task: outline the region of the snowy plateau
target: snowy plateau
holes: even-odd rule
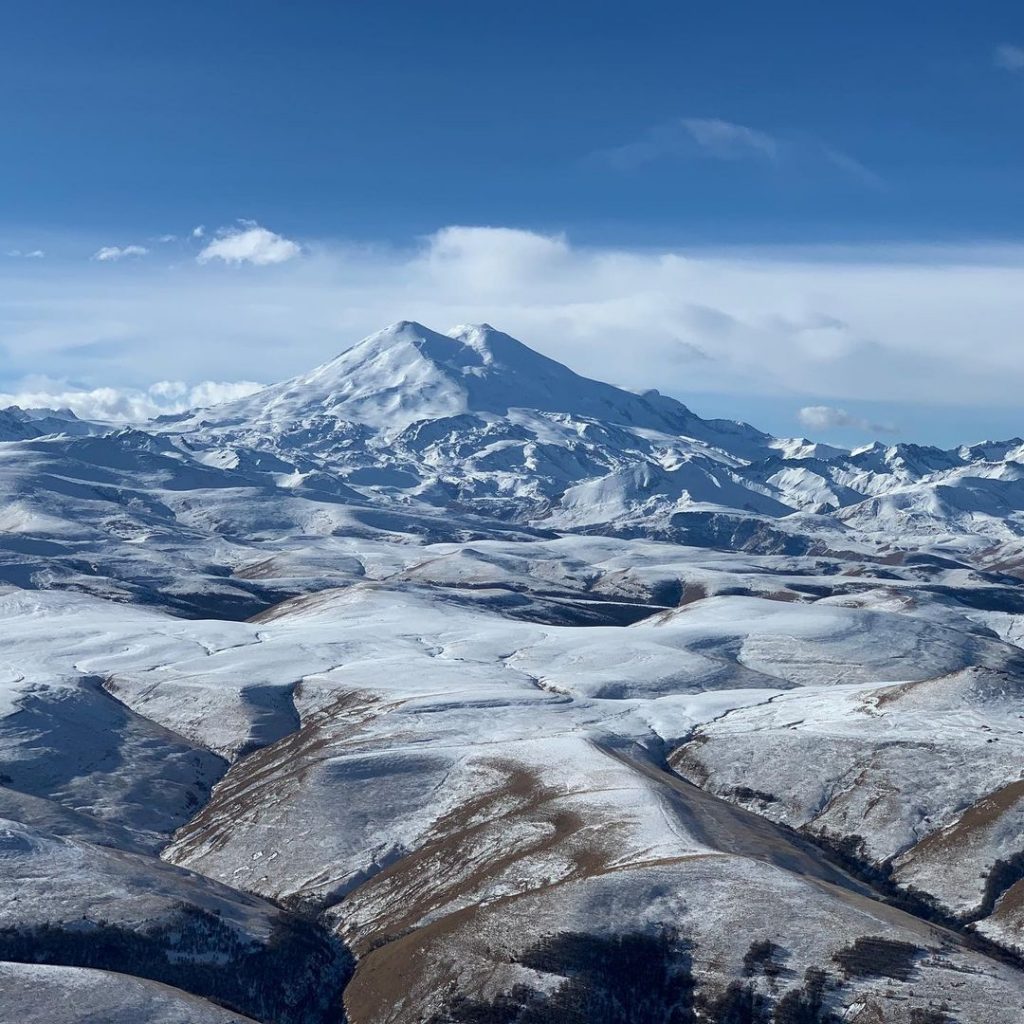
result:
[[[401,321],[309,373],[222,405],[124,428],[82,421],[65,410],[0,410],[0,1020],[14,1024],[228,1024],[541,1024],[1021,1024],[1024,1008],[1024,440],[941,449],[905,444],[848,449],[770,436],[744,423],[704,419],[657,391],[636,394],[582,377],[485,324],[437,332]]]

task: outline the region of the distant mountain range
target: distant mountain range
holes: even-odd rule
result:
[[[1024,441],[1019,438],[946,450],[925,446],[872,444],[852,451],[799,439],[776,439],[742,422],[701,419],[680,403],[653,390],[638,395],[578,375],[487,325],[459,327],[442,336],[416,323],[401,322],[371,336],[314,371],[232,403],[158,422],[159,431],[183,438],[191,449],[242,460],[244,452],[272,453],[294,469],[296,483],[325,472],[374,501],[411,499],[442,507],[454,501],[469,511],[561,530],[588,530],[732,546],[736,538],[719,536],[723,521],[757,518],[765,524],[759,543],[811,548],[825,536],[845,535],[843,543],[886,544],[896,535],[915,546],[943,544],[953,535],[961,546],[1015,541],[1022,533]]]

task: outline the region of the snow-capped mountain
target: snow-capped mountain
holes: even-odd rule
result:
[[[1024,443],[1017,439],[943,450],[904,444],[850,450],[767,435],[746,424],[702,419],[674,399],[588,380],[486,325],[438,333],[401,321],[312,371],[235,402],[117,430],[11,409],[0,412],[0,882],[0,1019],[395,1024],[587,1020],[855,1024],[1016,1024],[1024,1013],[1023,685]],[[80,1016],[53,1017],[72,998]]]
[[[443,335],[416,323],[403,320],[365,339],[315,370],[217,409],[213,422],[221,423],[235,419],[266,430],[323,418],[369,425],[389,435],[421,420],[442,420],[462,415],[503,416],[518,408],[545,413],[566,413],[661,431],[678,432],[694,417],[679,403],[652,393],[642,397],[584,377],[487,325],[457,327]]]
[[[293,468],[296,485],[334,478],[374,500],[408,498],[444,507],[456,502],[467,510],[553,529],[600,531],[726,546],[753,543],[778,550],[815,549],[842,533],[842,543],[884,547],[894,535],[911,538],[915,546],[947,543],[953,535],[964,545],[1011,541],[1022,534],[1023,495],[1018,484],[1024,445],[1019,439],[943,450],[910,444],[874,445],[850,451],[796,439],[775,439],[744,423],[701,419],[679,402],[652,391],[637,395],[578,375],[487,325],[459,327],[440,335],[416,323],[401,322],[371,336],[315,370],[232,403],[160,423],[160,428],[223,464],[246,458],[245,451],[272,453]],[[817,513],[831,517],[824,542]]]
[[[0,441],[20,440],[54,434],[59,435],[78,436],[103,432],[99,425],[78,418],[70,409],[24,409],[18,406],[10,406],[0,410]]]

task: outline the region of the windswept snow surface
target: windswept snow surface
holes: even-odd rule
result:
[[[820,969],[825,1004],[847,1021],[1018,1023],[1024,1016],[1024,652],[1024,444],[1018,438],[943,451],[909,445],[844,450],[703,418],[656,391],[638,395],[581,377],[484,324],[440,334],[405,321],[368,338],[312,372],[226,405],[114,431],[14,409],[0,412],[0,826],[0,1020],[263,1020],[278,1023],[472,1021],[495,1000],[548,1000],[586,964],[552,965],[551,945],[671,935],[670,971],[692,970],[700,1004],[710,1008],[735,981],[774,1005],[794,1000]],[[110,937],[102,963],[82,932]]]
[[[227,1010],[210,1002],[158,983],[111,972],[70,967],[0,962],[0,1001],[7,1019],[22,1024],[81,1024],[86,1021],[107,1024],[203,1024],[252,1024],[252,1019]]]

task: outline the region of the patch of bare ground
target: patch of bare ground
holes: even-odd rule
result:
[[[475,894],[491,880],[501,877],[515,865],[561,853],[564,866],[556,881],[560,882],[601,872],[610,858],[596,830],[589,828],[581,816],[563,806],[566,793],[543,785],[534,774],[519,765],[493,760],[485,766],[500,774],[501,782],[442,817],[432,828],[430,838],[413,852],[381,871],[345,899],[345,907],[373,908],[353,940],[356,952],[363,953],[397,938],[423,920],[448,911]],[[521,880],[522,889],[544,887],[557,879],[539,877],[533,885],[523,870]]]
[[[708,596],[708,590],[703,584],[688,582],[683,585],[682,593],[678,602],[678,606],[681,607],[703,600]]]
[[[886,554],[878,559],[879,563],[884,565],[901,566],[905,564],[907,552],[898,550]]]
[[[951,827],[933,833],[921,840],[913,850],[913,858],[926,858],[934,853],[954,850],[963,845],[969,836],[976,831],[986,829],[1024,799],[1024,780],[1018,780],[996,790],[971,805]]]
[[[1018,930],[1024,915],[1024,878],[1017,881],[999,895],[990,916],[992,920],[1001,923],[1015,923]]]
[[[561,882],[603,870],[608,856],[593,844],[580,816],[557,805],[564,794],[542,784],[533,774],[518,765],[495,761],[488,766],[498,774],[499,783],[440,819],[426,844],[370,879],[335,908],[342,920],[366,907],[373,910],[352,941],[360,961],[356,973],[346,992],[345,1001],[350,1020],[382,1022],[392,1019],[429,969],[431,984],[440,992],[455,985],[454,967],[429,954],[453,934],[472,927],[476,919],[522,893],[499,895],[484,905],[473,901],[486,881],[500,877],[516,865],[563,849],[565,864]],[[532,883],[523,877],[520,885],[533,891],[553,883],[540,878]]]
[[[321,591],[289,598],[270,607],[250,617],[247,621],[256,624],[266,624],[302,611],[312,610],[326,603],[337,591],[333,590]]]
[[[923,685],[935,681],[930,679],[915,681],[911,681],[875,689],[870,695],[868,705],[878,709],[897,703],[912,690]]]
[[[620,854],[614,823],[595,827],[565,805],[566,792],[544,785],[532,772],[514,763],[491,761],[487,766],[498,776],[498,783],[437,821],[430,839],[413,852],[380,872],[331,910],[347,925],[347,937],[360,960],[344,999],[352,1022],[411,1020],[401,1009],[405,1000],[428,984],[436,993],[455,989],[457,969],[442,953],[452,936],[479,934],[492,914],[506,914],[515,900],[621,870],[664,866],[714,855],[701,854],[613,863]]]
[[[272,578],[280,574],[277,559],[272,557],[247,564],[236,569],[233,574],[237,579],[253,579]]]
[[[290,793],[301,787],[309,771],[328,756],[332,745],[357,733],[366,722],[386,709],[373,695],[357,691],[348,691],[340,694],[325,706],[310,714],[297,731],[236,761],[212,791],[210,799],[188,823],[177,831],[166,853],[166,859],[173,863],[185,863],[198,849],[219,849],[243,826],[254,821],[264,806],[268,792],[273,791],[275,801],[284,802]],[[328,723],[332,724],[328,733],[323,727]]]

